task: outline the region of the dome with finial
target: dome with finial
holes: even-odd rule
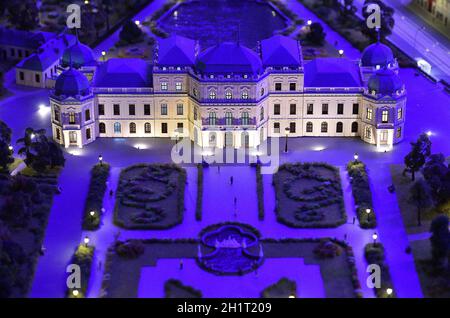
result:
[[[55,95],[58,96],[74,97],[79,96],[87,96],[90,92],[90,84],[86,76],[79,71],[71,67],[69,69],[60,74],[56,80],[55,85]]]
[[[361,57],[361,65],[365,67],[381,67],[379,68],[387,67],[391,64],[395,62],[394,56],[391,49],[387,45],[377,42],[370,45],[366,48],[364,50]]]
[[[387,96],[385,95],[392,96],[397,94],[403,90],[404,86],[397,74],[393,71],[388,69],[383,69],[378,71],[368,79],[368,87],[369,93],[374,93],[378,95]]]
[[[71,65],[75,68],[78,69],[84,66],[92,66],[96,64],[96,60],[95,59],[92,51],[90,47],[81,43],[77,40],[75,44],[65,50],[62,57],[62,63],[61,63],[63,67],[67,67]]]

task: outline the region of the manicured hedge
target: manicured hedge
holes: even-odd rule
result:
[[[88,194],[86,200],[83,218],[82,225],[83,230],[96,230],[100,227],[101,214],[101,210],[103,206],[103,200],[107,186],[106,187],[106,182],[109,176],[110,170],[110,165],[106,163],[97,164],[92,168],[91,173],[91,177]],[[95,212],[94,216],[89,215],[91,211]]]
[[[81,281],[81,285],[80,289],[75,289],[78,291],[78,295],[75,296],[73,293],[74,289],[68,287],[67,293],[67,297],[72,298],[85,298],[87,291],[89,281],[91,272],[91,268],[94,254],[94,246],[88,246],[80,244],[77,249],[71,260],[70,264],[76,264],[80,267]]]
[[[185,296],[185,297],[190,298],[202,298],[202,292],[190,286],[185,285],[180,281],[176,279],[170,279],[165,282],[164,286],[165,298],[178,298],[181,296],[175,292],[174,293],[174,289],[178,289],[182,290],[184,294],[189,294],[189,296]]]
[[[261,164],[259,163],[257,164],[256,165],[256,175],[257,189],[258,209],[258,216],[259,220],[263,221],[265,216],[264,205],[264,197],[263,178],[261,172]]]
[[[364,255],[368,264],[376,264],[380,266],[381,272],[381,284],[380,288],[374,288],[375,293],[378,298],[385,298],[396,297],[388,266],[385,261],[385,252],[384,248],[381,243],[370,243],[365,246],[365,251]],[[386,292],[389,288],[393,290],[393,292],[390,296]]]
[[[357,214],[359,222],[361,228],[375,228],[377,223],[376,218],[375,212],[373,208],[372,193],[371,193],[368,175],[366,167],[364,163],[358,160],[348,162],[347,169],[348,173],[351,179],[350,182],[352,187],[352,191],[355,203],[357,206]],[[370,209],[370,213],[366,213],[366,209]]]
[[[197,164],[197,189],[196,208],[196,212],[195,216],[197,221],[201,221],[202,219],[202,209],[203,189],[203,165],[201,164]]]

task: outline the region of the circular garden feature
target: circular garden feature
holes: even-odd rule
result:
[[[242,275],[256,270],[263,263],[263,251],[256,230],[249,226],[237,223],[232,223],[228,224],[219,224],[210,226],[202,231],[200,243],[198,247],[198,253],[197,260],[199,265],[207,271],[220,275]]]

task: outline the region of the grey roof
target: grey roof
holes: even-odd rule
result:
[[[302,62],[301,55],[301,49],[298,41],[288,37],[280,35],[276,35],[272,37],[261,41],[262,58],[264,66],[287,67],[297,67],[301,66]]]
[[[305,87],[339,87],[337,88],[347,87],[351,88],[358,87],[362,87],[362,83],[358,64],[343,57],[341,58],[318,58],[305,64],[304,69],[304,83]]]
[[[62,66],[66,67],[71,65],[75,68],[79,68],[83,66],[92,66],[96,64],[96,61],[93,54],[92,49],[88,46],[84,44],[77,41],[76,43],[65,50],[62,57]]]
[[[258,74],[262,72],[262,61],[256,52],[238,43],[225,42],[209,48],[205,50],[197,56],[196,66],[197,70],[206,74]]]
[[[194,65],[195,61],[195,48],[196,42],[193,40],[185,37],[174,35],[166,39],[162,39],[158,41],[158,65],[183,66],[189,66]]]
[[[403,83],[395,72],[391,70],[387,69],[383,69],[378,71],[368,79],[368,88],[369,92],[375,91],[378,94],[391,96],[403,88]]]
[[[152,68],[150,64],[141,59],[123,58],[112,58],[98,66],[95,76],[95,87],[112,88],[143,88],[152,86]]]
[[[74,97],[78,95],[83,96],[88,95],[90,86],[88,79],[80,72],[70,67],[69,69],[60,74],[57,79],[55,83],[55,95],[59,96]]]
[[[394,62],[394,57],[391,49],[387,46],[381,43],[377,42],[377,43],[372,44],[365,48],[362,54],[361,58],[361,62],[362,66],[371,66],[373,67],[378,65],[381,67],[387,66],[389,64]]]
[[[76,37],[72,35],[65,34],[61,34],[52,39],[40,47],[38,48],[37,52],[32,54],[28,57],[19,62],[16,66],[16,68],[31,70],[36,71],[43,71],[45,70],[61,58],[65,49],[73,45],[76,41]]]

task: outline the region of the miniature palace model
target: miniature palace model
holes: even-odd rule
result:
[[[403,139],[406,98],[406,91],[398,76],[398,64],[390,48],[380,43],[374,43],[365,49],[360,60],[352,61],[344,57],[332,58],[319,58],[309,61],[303,61],[301,47],[297,40],[278,35],[261,41],[255,51],[239,43],[225,42],[201,51],[197,41],[175,35],[166,39],[159,40],[155,48],[153,63],[141,59],[113,58],[103,62],[95,60],[90,48],[78,42],[66,50],[61,59],[57,78],[50,99],[52,114],[52,128],[55,141],[66,147],[73,146],[81,147],[101,137],[188,137],[201,147],[255,147],[268,137],[293,137],[310,136],[333,137],[359,137],[364,141],[386,150]]]

